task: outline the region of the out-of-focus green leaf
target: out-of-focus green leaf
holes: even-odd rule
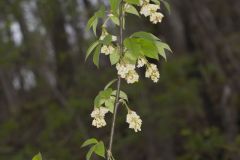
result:
[[[163,0],[160,0],[164,5],[168,11],[170,15],[171,12],[171,8],[170,5],[167,1]]]
[[[160,5],[160,1],[158,0],[150,0],[153,2],[158,5]]]
[[[114,107],[115,98],[111,99],[113,98],[109,98],[109,99],[105,101],[105,105],[109,110],[112,114],[113,113]]]
[[[110,54],[110,59],[111,65],[113,65],[119,62],[120,58],[120,55],[117,49],[116,48],[114,52]]]
[[[124,41],[124,45],[129,51],[130,52],[135,56],[137,57],[141,55],[141,54],[140,50],[141,52],[141,47],[138,42],[138,39],[134,38],[126,38]]]
[[[113,12],[117,12],[116,11],[120,3],[120,0],[110,0],[111,11]]]
[[[88,49],[87,52],[85,59],[86,62],[87,59],[93,51],[99,44],[99,41],[95,41],[97,42],[92,43]]]
[[[95,145],[95,147],[94,152],[98,155],[104,158],[105,158],[105,147],[103,142],[101,140],[99,143]]]
[[[128,101],[128,97],[126,93],[122,91],[120,91],[120,98],[125,100]],[[115,89],[112,93],[112,96],[116,96],[116,91]]]
[[[161,40],[160,39],[151,33],[146,32],[142,31],[138,31],[140,32],[136,32],[131,35],[131,37],[140,38],[142,38],[155,41]]]
[[[80,147],[84,147],[92,144],[97,144],[98,142],[95,138],[91,138],[87,140],[82,144],[83,145]]]
[[[86,30],[89,30],[92,26],[94,34],[96,35],[96,29],[98,24],[98,20],[99,18],[103,18],[105,15],[105,8],[104,6],[100,6],[102,7],[96,12],[95,13],[89,20],[87,24]]]
[[[113,23],[118,26],[119,26],[120,22],[119,23],[119,19],[116,15],[112,15],[110,18]]]
[[[96,17],[101,18],[103,18],[105,15],[105,10],[106,12],[104,5],[102,5],[99,10],[95,13]]]
[[[144,54],[142,55],[146,55],[144,56],[155,59],[159,60],[157,59],[159,59],[158,55],[158,51],[156,46],[154,42],[152,41],[141,38],[141,39],[138,40],[139,45],[140,43],[141,49],[140,51]]]
[[[140,0],[123,0],[126,2],[130,4],[140,5],[138,4],[140,4]]]
[[[42,160],[42,156],[40,152],[38,154],[34,156],[32,160]]]
[[[98,46],[95,51],[94,53],[93,60],[94,64],[99,68],[99,62],[100,52],[101,46]]]
[[[104,90],[108,89],[111,85],[117,81],[117,79],[114,79],[110,81],[104,88]]]
[[[96,18],[93,22],[92,26],[94,34],[97,35],[96,31],[98,23],[98,19]]]
[[[132,5],[128,4],[126,10],[124,10],[128,13],[133,14],[139,16],[139,14],[136,8]]]
[[[109,99],[111,95],[112,91],[112,89],[110,88],[108,88],[104,90],[99,92],[99,93],[96,97],[94,101],[94,106],[96,107],[100,107],[103,103],[104,105],[105,101]]]
[[[155,42],[155,43],[157,47],[158,51],[159,54],[166,60],[167,59],[165,49],[171,52],[172,52],[172,51],[169,46],[165,43],[158,41]]]
[[[96,16],[95,15],[93,16],[88,20],[86,29],[87,31],[91,29],[90,28],[94,25],[93,24],[96,19]]]
[[[86,160],[90,160],[91,157],[93,152],[94,152],[96,145],[95,145],[91,147],[86,156]]]
[[[111,43],[112,41],[112,35],[109,35],[105,36],[103,40],[100,40],[101,43],[105,45],[107,45]]]
[[[124,55],[123,60],[129,63],[134,64],[135,64],[138,58],[138,56],[136,56],[129,51],[127,51]]]

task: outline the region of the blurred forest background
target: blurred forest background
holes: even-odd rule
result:
[[[139,83],[132,85],[123,84],[123,90],[129,94],[131,107],[140,114],[143,120],[142,132],[135,134],[125,122],[125,110],[121,112],[117,122],[117,130],[114,142],[114,152],[117,160],[240,160],[240,27],[240,0],[168,0],[173,10],[169,16],[164,8],[165,17],[162,24],[152,26],[146,18],[141,19],[128,15],[126,36],[135,31],[148,30],[168,43],[172,48],[175,54],[168,54],[168,63],[163,60],[159,63],[161,78],[157,85],[144,78]],[[0,0],[0,125],[0,160],[28,160],[40,150],[46,160],[83,160],[87,149],[80,149],[81,144],[88,138],[95,136],[107,142],[110,129],[108,125],[105,129],[99,130],[91,126],[90,114],[93,108],[93,100],[99,90],[117,74],[115,68],[109,69],[110,64],[106,58],[101,57],[101,68],[97,69],[90,60],[84,62],[86,50],[89,44],[95,39],[92,33],[85,31],[86,22],[93,12],[99,9],[100,4],[108,5],[107,0]],[[112,28],[111,32],[116,34],[116,28]],[[111,117],[107,117],[110,125]]]

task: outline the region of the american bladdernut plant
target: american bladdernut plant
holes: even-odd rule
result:
[[[136,70],[136,68],[145,68],[145,77],[150,79],[155,83],[159,82],[160,74],[157,65],[149,62],[148,59],[154,59],[159,60],[159,55],[165,59],[166,59],[166,55],[165,50],[171,51],[168,45],[160,40],[159,38],[150,33],[142,31],[136,32],[124,39],[123,34],[125,27],[126,22],[125,21],[127,15],[132,14],[138,16],[142,15],[148,18],[154,24],[161,23],[164,17],[163,13],[160,12],[160,6],[164,5],[169,12],[170,12],[168,3],[163,0],[109,0],[110,6],[108,10],[103,6],[89,19],[87,26],[88,30],[92,28],[96,37],[97,35],[97,27],[100,26],[97,22],[101,22],[101,33],[97,41],[91,44],[88,50],[87,49],[86,59],[93,53],[93,62],[98,68],[99,64],[99,56],[102,54],[109,57],[112,66],[116,67],[118,78],[111,81],[107,84],[103,90],[99,92],[94,101],[94,108],[91,114],[92,121],[92,125],[99,129],[107,125],[105,119],[105,115],[109,113],[113,114],[108,148],[106,150],[104,143],[94,138],[88,139],[83,143],[82,147],[91,146],[85,158],[89,160],[92,154],[94,153],[99,156],[106,158],[108,160],[114,160],[112,149],[117,111],[119,106],[125,107],[127,111],[126,121],[129,125],[129,128],[137,132],[141,131],[142,121],[140,117],[133,108],[129,107],[129,104],[127,94],[121,90],[121,81],[124,80],[130,85],[139,81],[139,75]],[[119,30],[119,35],[115,36],[108,32],[108,27],[110,23],[116,26]],[[117,84],[117,88],[112,90],[111,85],[116,82]]]

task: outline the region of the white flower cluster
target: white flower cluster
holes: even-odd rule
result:
[[[150,78],[154,81],[153,82],[157,83],[159,81],[160,75],[156,65],[155,64],[151,64],[147,66],[147,71],[146,69],[145,77]]]
[[[106,113],[110,112],[109,111],[107,108],[103,107],[98,107],[100,108],[94,108],[94,109],[91,114],[91,117],[94,118],[92,122],[92,125],[98,127],[96,128],[100,128],[106,126],[106,122],[104,118]]]
[[[147,60],[143,58],[139,58],[137,63],[137,67],[139,68],[143,67],[146,63],[147,65]]]
[[[156,11],[161,8],[159,7],[161,6],[154,4],[150,4],[149,0],[141,0],[140,3],[141,7],[142,7],[140,11],[140,14],[144,15],[146,17],[150,16],[150,21],[154,24],[161,23],[162,20],[164,16],[162,13]]]
[[[141,120],[139,115],[135,114],[137,113],[133,111],[129,111],[126,118],[126,122],[129,123],[129,128],[134,129],[135,132],[141,131],[142,120]]]
[[[131,84],[137,82],[138,82],[139,78],[139,76],[135,70],[135,65],[133,64],[118,63],[116,66],[117,72],[118,70],[118,75],[120,75],[120,77],[126,79],[127,83]]]
[[[115,49],[112,45],[103,45],[101,48],[101,53],[106,54],[104,55],[109,55],[113,53]]]

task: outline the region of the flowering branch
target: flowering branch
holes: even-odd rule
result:
[[[87,29],[92,28],[95,35],[97,35],[96,29],[98,25],[99,19],[103,19],[102,30],[100,38],[90,46],[85,57],[88,58],[93,52],[93,61],[96,66],[99,67],[99,59],[100,53],[109,57],[111,64],[116,66],[118,78],[108,83],[103,90],[99,92],[94,101],[94,109],[91,114],[92,119],[93,117],[92,125],[98,128],[106,126],[105,115],[110,111],[113,115],[112,124],[111,128],[109,144],[107,151],[107,160],[114,160],[112,153],[112,149],[118,106],[119,108],[120,103],[127,108],[126,122],[129,124],[129,128],[133,129],[136,132],[141,131],[142,121],[139,115],[128,106],[128,98],[126,93],[121,90],[121,82],[124,78],[128,84],[139,82],[139,76],[136,70],[136,68],[146,67],[145,77],[150,79],[155,83],[159,82],[160,74],[156,65],[148,62],[148,58],[159,60],[159,55],[165,59],[166,59],[166,50],[171,51],[170,47],[166,43],[162,42],[159,38],[150,33],[141,31],[133,33],[132,35],[124,39],[123,38],[123,31],[125,27],[125,15],[130,14],[140,16],[139,13],[147,17],[149,17],[151,22],[154,24],[161,23],[164,16],[161,12],[157,12],[160,8],[160,1],[164,4],[167,9],[169,9],[168,3],[163,0],[109,0],[111,7],[108,15],[106,15],[105,7],[101,7],[88,22]],[[86,159],[89,160],[93,152],[94,153],[105,158],[105,152],[106,150],[103,142],[99,141],[94,138],[92,138],[84,142],[83,147],[91,145],[91,147],[87,154]],[[117,37],[108,33],[107,28],[109,22],[119,27],[119,36]],[[117,89],[113,90],[110,86],[117,81]],[[137,10],[134,6],[138,6],[141,8],[139,12]]]
[[[112,147],[114,134],[115,128],[116,119],[117,111],[119,104],[120,87],[121,85],[121,78],[122,77],[118,76],[117,89],[115,102],[114,107],[113,117],[111,129],[109,144],[109,146],[107,154],[107,160],[111,160],[112,154]],[[121,0],[119,6],[119,41],[120,53],[120,57],[123,57],[124,52],[123,51],[123,20],[124,16],[123,15],[123,0]]]

